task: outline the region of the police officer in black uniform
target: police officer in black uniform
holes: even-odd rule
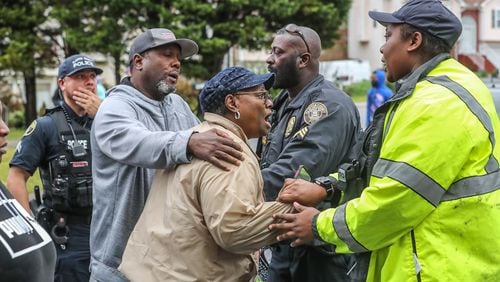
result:
[[[89,268],[90,258],[89,243],[90,225],[92,210],[92,191],[90,133],[93,118],[100,104],[96,89],[96,75],[101,74],[102,70],[95,66],[93,59],[80,55],[74,55],[65,59],[59,68],[58,83],[63,102],[32,123],[25,132],[10,163],[7,185],[12,194],[26,210],[30,211],[26,181],[39,167],[43,185],[43,205],[36,212],[37,219],[51,236],[56,246],[58,256],[55,272],[55,281],[89,281]]]
[[[317,33],[311,28],[290,24],[278,31],[273,41],[271,54],[266,61],[270,72],[275,73],[274,88],[284,89],[274,101],[273,113],[270,121],[272,126],[266,138],[262,140],[263,149],[261,163],[266,200],[270,201],[275,200],[286,178],[292,178],[301,165],[310,176],[326,188],[330,187],[325,178],[318,178],[337,170],[339,165],[347,161],[351,150],[361,131],[359,115],[356,107],[350,98],[319,74],[319,58],[321,50],[321,42]],[[280,243],[273,246],[268,281],[344,281],[352,279],[347,274],[355,262],[344,255],[334,255],[329,247],[311,247],[291,248],[286,244]],[[323,203],[328,208],[328,203]]]

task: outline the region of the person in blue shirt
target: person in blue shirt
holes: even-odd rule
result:
[[[372,73],[371,78],[371,82],[372,86],[368,92],[367,99],[366,129],[372,123],[374,115],[375,110],[383,104],[392,97],[393,93],[391,89],[385,83],[386,79],[384,70],[378,69]]]
[[[103,84],[103,80],[101,76],[97,76],[97,96],[102,100],[104,100],[106,96],[105,97],[106,91],[106,89],[104,85]]]

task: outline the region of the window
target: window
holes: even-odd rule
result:
[[[492,28],[500,28],[500,10],[492,10]]]

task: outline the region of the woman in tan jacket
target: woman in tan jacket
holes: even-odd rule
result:
[[[276,233],[268,231],[268,226],[273,222],[272,215],[276,213],[285,213],[293,211],[292,205],[275,202],[263,202],[263,182],[257,157],[248,145],[248,138],[255,138],[265,135],[270,127],[268,120],[273,103],[267,91],[273,84],[274,77],[272,73],[259,75],[240,67],[232,67],[224,70],[207,82],[200,95],[200,101],[206,121],[194,128],[199,132],[216,128],[228,135],[243,147],[244,160],[239,166],[235,166],[229,171],[225,171],[203,160],[193,159],[191,163],[177,166],[173,169],[159,171],[156,175],[144,210],[129,240],[119,269],[132,281],[250,281],[255,278],[257,257],[253,255],[259,248],[276,242]],[[325,195],[315,195],[320,199]]]

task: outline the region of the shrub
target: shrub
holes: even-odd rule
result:
[[[485,71],[480,71],[476,72],[476,75],[481,78],[485,78],[488,77],[488,73]]]
[[[25,126],[25,121],[24,112],[22,111],[14,111],[9,114],[8,121],[8,125],[9,127],[18,128],[24,128]]]
[[[347,93],[352,98],[354,102],[365,102],[367,98],[367,95],[368,91],[372,86],[371,87],[371,82],[367,80],[366,80],[359,82],[344,86],[343,91]],[[392,83],[386,82],[386,84],[393,92],[394,94],[394,84]]]
[[[186,102],[187,102],[191,109],[195,114],[198,114],[198,91],[194,89],[194,88],[191,82],[187,80],[183,77],[181,77],[178,81],[176,87],[176,93],[182,96]]]
[[[492,73],[492,77],[494,78],[498,78],[499,74],[499,70],[498,69],[494,69],[496,70]]]

